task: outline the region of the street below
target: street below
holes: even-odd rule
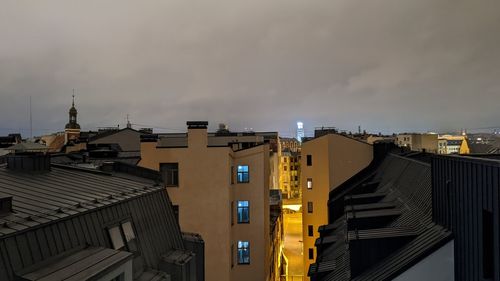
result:
[[[304,273],[303,266],[302,231],[302,212],[293,212],[289,213],[285,210],[284,217],[284,230],[285,234],[284,245],[284,251],[286,256],[288,260],[288,281],[302,281]],[[283,207],[287,210],[287,204],[297,204],[297,202],[286,202],[285,200]]]

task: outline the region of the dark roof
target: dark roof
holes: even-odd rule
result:
[[[119,251],[101,247],[89,247],[72,254],[60,256],[50,260],[34,265],[32,270],[22,275],[23,280],[48,280],[52,281],[89,280],[92,278],[97,278],[102,277],[103,273],[109,272],[110,269],[131,259],[134,254],[123,251]]]
[[[130,175],[122,173],[107,173],[94,170],[71,167],[53,164],[50,172],[38,174],[23,173],[11,171],[4,165],[0,166],[0,194],[13,196],[13,213],[0,219],[0,236],[11,234],[31,227],[79,213],[103,207],[117,202],[136,197],[163,189],[163,187],[155,183],[155,181],[137,177],[137,181],[131,180]]]
[[[128,130],[130,130],[139,134],[143,134],[142,133],[134,129],[126,127],[120,130],[107,130],[102,132],[98,132],[97,134],[89,136],[88,138],[88,142],[90,142],[106,137],[122,132]]]
[[[432,197],[430,164],[419,161],[425,154],[410,154],[417,159],[390,154],[379,164],[370,166],[331,192],[329,203],[329,211],[330,225],[320,227],[320,237],[316,242],[318,253],[316,262],[312,264],[308,272],[312,280],[346,281],[351,280],[364,281],[391,280],[421,260],[451,239],[451,232],[432,222]]]

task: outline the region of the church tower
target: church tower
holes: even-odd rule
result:
[[[73,93],[73,99],[72,106],[69,111],[69,122],[65,127],[65,145],[69,142],[79,138],[80,134],[80,126],[77,122],[77,111],[75,107],[75,96]]]

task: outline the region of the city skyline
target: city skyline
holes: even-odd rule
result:
[[[498,103],[500,58],[497,53],[499,21],[497,14],[500,3],[459,1],[372,1],[368,2],[328,1],[313,4],[299,1],[253,1],[248,4],[222,0],[208,3],[190,3],[183,1],[140,3],[125,1],[104,3],[92,1],[74,3],[55,1],[29,4],[17,1],[7,1],[0,12],[0,37],[3,43],[0,49],[0,129],[2,133],[20,132],[27,136],[28,120],[28,98],[32,96],[34,134],[38,135],[62,129],[75,87],[82,129],[124,124],[127,113],[134,123],[181,129],[186,120],[209,120],[211,124],[226,122],[235,130],[250,128],[261,131],[276,130],[292,137],[296,121],[301,120],[309,131],[316,126],[332,126],[355,132],[359,124],[369,132],[434,131],[455,131],[464,128],[496,127],[500,114],[496,108]]]

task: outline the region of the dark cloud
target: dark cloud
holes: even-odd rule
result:
[[[285,134],[292,134],[295,122],[300,119],[309,127],[325,125],[355,131],[358,124],[374,132],[442,130],[498,126],[500,94],[500,38],[497,33],[500,28],[500,1],[404,0],[383,0],[362,1],[342,0],[306,1],[302,0],[252,1],[219,0],[215,1],[37,1],[12,1],[4,1],[0,10],[0,133],[28,128],[27,99],[32,95],[34,123],[37,134],[62,129],[67,120],[72,88],[76,88],[80,124],[86,129],[123,123],[128,113],[135,123],[183,130],[186,120],[206,119],[214,123],[227,121],[233,129],[279,130]]]

